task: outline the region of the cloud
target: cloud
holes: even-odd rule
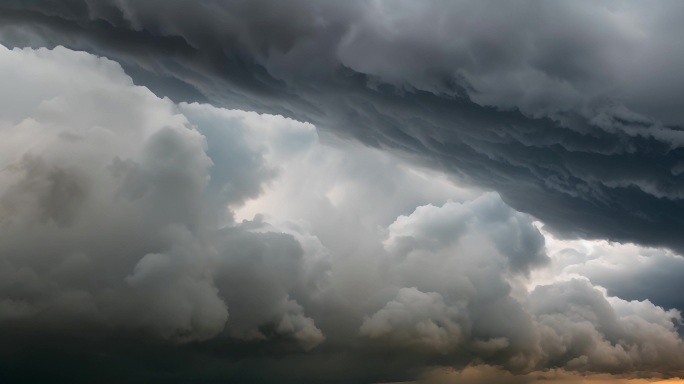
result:
[[[684,308],[684,304],[679,296],[670,294],[680,289],[681,283],[679,278],[684,267],[684,261],[681,256],[665,249],[641,247],[634,244],[611,243],[606,241],[558,240],[546,233],[547,244],[550,250],[549,255],[553,261],[549,265],[550,269],[541,269],[533,273],[533,281],[544,282],[555,279],[563,279],[580,276],[587,278],[593,283],[606,288],[609,294],[629,300],[647,300],[665,308]]]
[[[412,215],[399,217],[389,228],[389,236],[384,245],[389,254],[386,263],[389,279],[394,285],[413,288],[400,290],[397,296],[363,323],[361,333],[372,338],[393,334],[403,344],[407,337],[418,346],[430,339],[426,329],[434,329],[433,339],[450,341],[449,345],[463,353],[467,350],[475,357],[503,365],[513,370],[523,370],[556,367],[580,371],[623,372],[629,367],[639,366],[646,370],[670,371],[682,363],[684,356],[677,329],[680,316],[678,311],[665,311],[648,302],[629,302],[614,297],[608,299],[605,293],[583,280],[555,281],[538,286],[528,293],[516,290],[516,277],[526,273],[516,265],[515,254],[538,255],[528,260],[532,266],[548,262],[544,249],[544,241],[529,220],[502,204],[497,196],[486,195],[458,206],[449,202],[441,207],[419,207]],[[486,224],[467,227],[469,215]],[[451,338],[435,336],[440,329]],[[446,349],[435,342],[435,352]],[[440,308],[440,318],[434,315],[435,308]]]
[[[457,321],[453,321],[452,318],[458,318],[460,311],[456,308],[448,308],[440,294],[436,293],[424,293],[414,288],[401,288],[395,299],[387,303],[386,306],[365,320],[361,326],[360,331],[361,335],[374,339],[389,337],[391,342],[395,342],[403,347],[414,348],[424,348],[444,353],[458,346],[461,331]]]
[[[578,2],[545,4],[523,0],[493,7],[489,2],[411,2],[407,1],[345,2],[294,0],[286,3],[264,0],[256,2],[122,1],[61,0],[57,2],[11,1],[3,3],[2,41],[8,44],[38,46],[60,44],[101,54],[119,61],[141,83],[177,100],[208,101],[216,105],[285,115],[370,145],[412,155],[415,160],[449,172],[468,182],[497,191],[512,208],[535,215],[557,233],[684,249],[678,234],[682,228],[681,181],[682,106],[678,96],[683,86],[677,70],[684,54],[678,39],[673,39],[679,5],[664,0],[648,7],[629,1]]]
[[[20,85],[43,84],[34,91],[24,87],[22,97],[3,103],[3,166],[1,196],[3,235],[0,244],[3,255],[3,317],[41,322],[63,321],[67,328],[76,329],[81,322],[150,333],[166,339],[181,342],[210,339],[224,332],[230,309],[225,297],[240,299],[245,287],[224,287],[220,282],[233,276],[223,270],[241,257],[233,248],[255,242],[254,252],[268,254],[269,234],[252,234],[238,226],[216,243],[217,229],[232,222],[230,207],[260,193],[262,185],[276,174],[257,148],[244,144],[244,129],[198,132],[168,99],[159,99],[146,89],[134,86],[116,63],[60,48],[54,51],[8,50],[2,47],[3,65],[15,69],[5,74]],[[288,286],[273,292],[273,303],[262,302],[269,314],[247,320],[246,326],[252,328],[271,322],[278,325],[278,334],[289,335],[310,349],[324,338],[296,301],[288,299]],[[300,261],[303,250],[291,235],[279,235],[272,246],[289,247],[294,269]],[[253,278],[266,270],[256,269],[243,276]],[[221,147],[222,155],[215,155],[216,148]],[[235,294],[220,291],[235,288]]]
[[[682,341],[678,339],[676,323],[681,315],[677,312],[665,312],[649,303],[645,305],[651,312],[659,313],[658,320],[637,315],[640,311],[638,302],[631,303],[614,299],[616,302],[613,306],[600,291],[585,281],[573,280],[569,282],[537,287],[529,296],[530,310],[539,324],[537,328],[543,333],[547,359],[552,361],[560,356],[566,361],[563,367],[598,372],[624,372],[625,367],[654,365],[653,371],[671,372],[682,364]]]
[[[7,97],[0,106],[0,333],[6,341],[0,348],[0,367],[7,377],[92,382],[106,376],[115,381],[365,382],[414,379],[433,366],[462,368],[474,363],[497,365],[511,376],[554,368],[570,371],[677,375],[684,361],[684,346],[678,332],[680,312],[644,301],[625,301],[588,282],[589,277],[544,281],[527,290],[542,268],[555,268],[556,249],[546,249],[546,239],[531,217],[508,206],[499,194],[453,183],[453,178],[376,149],[317,132],[313,125],[284,118],[197,104],[176,104],[135,84],[114,61],[66,49],[4,49],[0,48],[0,75],[16,88],[16,97]]]

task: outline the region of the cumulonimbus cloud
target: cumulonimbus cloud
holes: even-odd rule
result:
[[[521,0],[493,6],[490,2],[328,1],[116,1],[63,0],[46,3],[39,1],[7,1],[2,3],[2,42],[15,45],[63,45],[107,56],[121,62],[135,80],[177,100],[208,101],[217,105],[286,115],[373,145],[415,155],[423,161],[478,185],[496,190],[513,208],[530,213],[561,233],[684,249],[680,234],[682,227],[682,107],[680,95],[684,86],[678,72],[684,57],[684,48],[677,37],[679,4],[662,0],[645,5],[627,1],[541,3]]]
[[[219,109],[209,105],[174,103],[135,84],[114,61],[64,49],[0,49],[0,78],[14,93],[0,104],[0,330],[3,340],[0,365],[7,374],[42,379],[42,374],[88,382],[106,375],[125,382],[133,379],[272,382],[363,381],[413,378],[432,365],[462,366],[481,361],[518,374],[553,368],[582,372],[677,374],[684,361],[684,344],[678,333],[681,313],[643,301],[628,301],[612,297],[580,274],[574,279],[554,280],[526,290],[525,282],[537,270],[553,262],[533,218],[511,208],[495,193],[477,194],[378,151],[344,142],[330,149],[320,145],[314,126],[279,117]],[[177,361],[173,368],[159,367],[159,361]],[[37,364],[48,368],[43,373],[32,368]],[[93,364],[89,370],[81,369],[83,361]]]

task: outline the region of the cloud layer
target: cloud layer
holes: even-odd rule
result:
[[[683,224],[682,187],[682,81],[679,75],[684,49],[678,37],[680,5],[675,2],[589,1],[544,3],[522,0],[500,5],[489,2],[317,1],[119,1],[62,0],[48,3],[36,1],[8,1],[2,3],[2,42],[19,46],[64,45],[101,54],[120,61],[136,81],[176,100],[208,101],[221,106],[281,114],[372,145],[401,152],[485,188],[494,189],[515,209],[533,214],[558,233],[684,249],[680,234]]]
[[[2,369],[11,379],[48,377],[87,382],[106,376],[115,381],[365,382],[414,379],[431,366],[445,365],[460,368],[473,363],[493,364],[516,374],[552,368],[581,372],[676,374],[684,363],[684,343],[678,333],[681,316],[676,309],[617,298],[626,290],[612,280],[621,276],[563,261],[564,249],[549,248],[532,217],[512,209],[495,193],[455,185],[445,175],[333,136],[328,147],[320,143],[314,126],[288,119],[197,104],[176,104],[136,85],[116,62],[63,48],[10,50],[0,47],[0,78],[17,92],[0,103],[0,317]],[[573,276],[542,280],[544,268],[575,271]]]

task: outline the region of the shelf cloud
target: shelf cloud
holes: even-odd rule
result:
[[[284,115],[380,147],[413,154],[472,183],[496,190],[513,208],[533,214],[560,233],[671,247],[681,250],[681,182],[682,106],[678,96],[684,86],[678,74],[684,51],[678,39],[677,2],[659,1],[648,5],[625,1],[539,3],[535,1],[515,1],[502,5],[489,2],[331,1],[108,1],[62,0],[54,2],[4,1],[2,41],[11,45],[63,45],[114,58],[130,71],[137,82],[177,101],[209,101],[217,105]]]
[[[587,1],[574,2],[243,0],[104,0],[8,1],[0,4],[0,306],[0,370],[8,381],[135,382],[371,383],[376,382],[463,383],[676,382],[684,365],[681,286],[684,216],[684,146],[681,66],[684,50],[678,35],[682,6],[675,2]]]

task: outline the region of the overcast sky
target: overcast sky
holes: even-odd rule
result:
[[[621,383],[677,383],[684,374],[684,202],[684,25],[684,2],[652,1],[224,0],[7,0],[0,2],[0,341],[0,382],[209,383]]]

